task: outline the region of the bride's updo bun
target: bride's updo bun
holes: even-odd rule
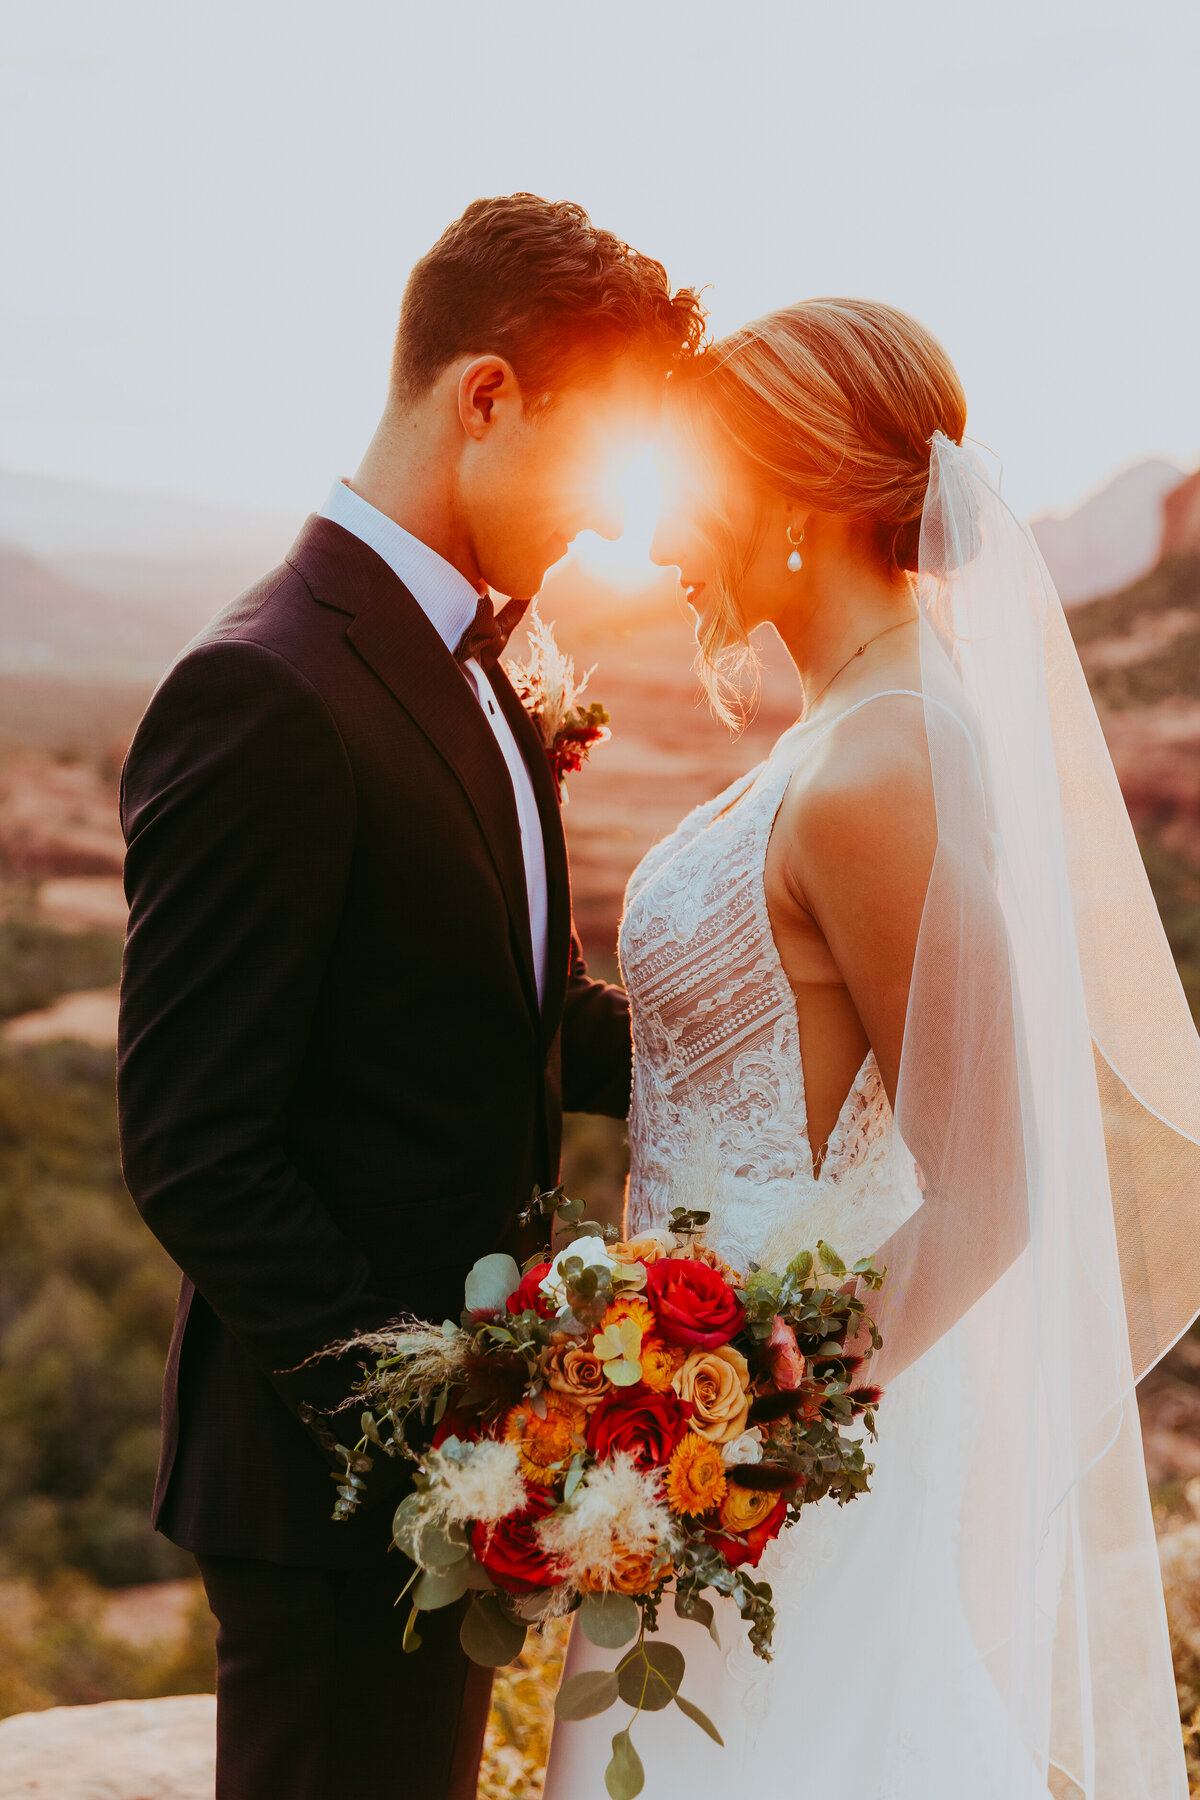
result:
[[[715,423],[724,446],[732,446],[767,488],[825,513],[862,521],[881,560],[895,571],[917,570],[922,511],[929,479],[931,437],[937,431],[959,444],[966,429],[966,399],[958,373],[941,343],[914,318],[882,302],[829,297],[804,301],[768,314],[713,344],[670,381],[671,409],[699,446],[713,443],[711,428]],[[724,593],[710,615],[701,646],[702,666],[718,711],[726,711],[719,692],[749,652],[736,604],[737,548],[717,517],[712,532],[725,570]]]

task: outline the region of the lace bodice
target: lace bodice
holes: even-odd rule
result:
[[[635,1051],[627,1230],[662,1223],[673,1205],[703,1208],[714,1216],[706,1234],[730,1261],[743,1266],[751,1258],[774,1267],[820,1235],[847,1257],[873,1250],[910,1208],[891,1181],[890,1109],[873,1054],[869,1054],[847,1096],[815,1177],[808,1133],[795,998],[774,943],[763,881],[770,834],[791,778],[815,742],[858,705],[828,721],[794,726],[779,739],[767,760],[695,812],[644,857],[629,882],[620,935],[621,972],[631,1000]]]

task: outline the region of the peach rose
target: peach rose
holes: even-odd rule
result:
[[[746,1428],[750,1402],[748,1391],[749,1371],[745,1357],[729,1344],[716,1349],[692,1351],[673,1377],[672,1385],[682,1400],[689,1401],[693,1409],[689,1422],[690,1430],[720,1445],[739,1437]]]
[[[597,1403],[607,1391],[602,1363],[598,1357],[574,1340],[568,1340],[551,1348],[545,1366],[549,1387],[582,1407],[589,1408]]]
[[[656,1571],[654,1553],[636,1553],[621,1546],[614,1546],[609,1563],[606,1567],[585,1569],[576,1578],[576,1584],[582,1591],[604,1591],[609,1590],[628,1595],[640,1595],[652,1591],[666,1571],[661,1567]]]
[[[668,1254],[675,1240],[668,1234],[647,1233],[609,1246],[609,1254],[618,1261],[625,1263],[641,1262],[650,1264]]]

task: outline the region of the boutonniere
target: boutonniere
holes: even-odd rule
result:
[[[566,777],[581,768],[595,745],[610,739],[609,714],[599,701],[583,702],[583,695],[593,670],[589,670],[577,682],[572,660],[557,647],[552,626],[542,621],[534,603],[527,621],[529,650],[526,661],[505,663],[505,671],[541,738],[558,790],[560,803],[567,802]]]

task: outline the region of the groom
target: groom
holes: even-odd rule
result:
[[[167,1370],[156,1524],[197,1557],[219,1628],[217,1800],[437,1800],[474,1794],[491,1681],[459,1648],[457,1608],[423,1615],[421,1650],[405,1657],[398,1595],[411,1568],[388,1544],[402,1470],[377,1468],[378,1492],[352,1521],[333,1524],[332,1461],[306,1419],[338,1408],[355,1381],[353,1358],[297,1367],[321,1348],[407,1311],[426,1318],[458,1317],[465,1274],[480,1255],[516,1244],[515,1212],[557,1177],[562,1107],[625,1116],[631,1056],[625,997],[588,977],[572,929],[567,862],[556,792],[541,742],[496,659],[519,605],[494,615],[489,589],[525,601],[582,528],[616,534],[604,482],[616,446],[653,420],[667,372],[700,339],[697,299],[573,206],[522,194],[474,202],[415,267],[405,291],[384,416],[358,470],[307,523],[285,561],[192,642],[157,690],[130,749],[121,787],[130,919],[122,984],[119,1095],[125,1177],[141,1213],[185,1274]],[[341,1438],[358,1436],[354,1409],[334,1425]]]

